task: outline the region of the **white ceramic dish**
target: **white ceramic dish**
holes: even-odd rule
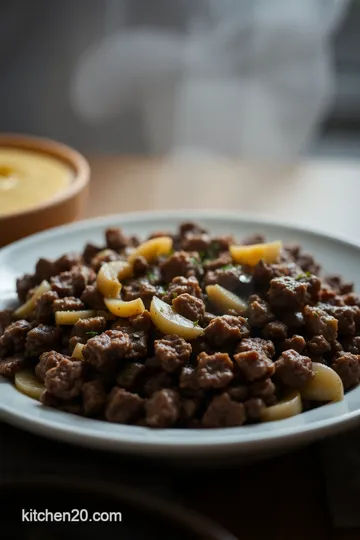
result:
[[[113,424],[85,418],[47,408],[20,393],[7,380],[0,378],[0,419],[35,433],[67,442],[98,448],[141,455],[172,457],[178,456],[211,457],[233,454],[242,459],[254,458],[269,453],[280,451],[336,433],[360,422],[360,387],[346,394],[344,401],[323,406],[292,418],[275,422],[237,428],[202,430],[152,430],[147,428]],[[298,241],[317,257],[327,271],[342,273],[346,279],[353,281],[360,292],[360,246],[343,239],[336,239],[323,234],[265,221],[250,219],[226,212],[181,212],[144,213],[113,216],[80,222],[50,230],[12,244],[0,251],[0,308],[6,306],[15,299],[15,278],[26,272],[32,272],[38,257],[56,257],[65,252],[81,250],[87,241],[102,242],[105,227],[120,226],[129,233],[144,236],[154,230],[174,230],[179,222],[186,220],[200,221],[214,233],[233,234],[240,238],[248,233],[264,232],[269,240]]]

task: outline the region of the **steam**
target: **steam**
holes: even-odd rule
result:
[[[119,117],[130,108],[140,111],[149,151],[158,154],[202,154],[251,159],[292,160],[306,147],[330,104],[334,87],[329,41],[347,5],[347,0],[210,0],[202,3],[202,10],[193,11],[188,1],[187,27],[181,32],[167,31],[162,27],[127,27],[95,44],[84,53],[77,66],[71,90],[74,109],[84,120],[94,125]]]

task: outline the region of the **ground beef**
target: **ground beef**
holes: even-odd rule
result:
[[[284,311],[279,314],[279,319],[286,324],[290,331],[291,332],[298,332],[303,329],[304,325],[305,325],[304,318],[302,312],[292,312]]]
[[[125,260],[125,257],[121,255],[114,250],[108,249],[104,249],[99,252],[91,261],[91,267],[93,271],[97,273],[103,264],[106,263],[121,260]]]
[[[190,419],[192,419],[197,412],[199,408],[199,400],[194,399],[190,398],[182,398],[180,401],[180,414],[179,421],[187,426]]]
[[[267,264],[261,259],[255,266],[253,270],[253,278],[256,291],[257,290],[263,291],[268,289],[270,285],[270,281],[275,278],[279,278],[285,276],[291,276],[296,277],[299,273],[299,267],[294,263]]]
[[[352,293],[353,291],[353,283],[345,283],[340,275],[336,274],[332,274],[325,276],[325,280],[330,286],[332,288],[338,292],[340,294],[345,294]]]
[[[265,243],[265,238],[264,236],[257,233],[253,234],[252,234],[242,239],[241,244],[244,245],[254,245],[258,244]]]
[[[94,245],[90,243],[86,244],[86,245],[82,255],[84,262],[89,265],[91,264],[92,260],[103,248]]]
[[[181,276],[188,277],[194,274],[199,262],[192,253],[187,252],[183,251],[177,251],[166,260],[160,264],[160,268],[163,280],[167,283],[171,282],[175,278]]]
[[[199,387],[205,389],[205,390],[223,388],[229,384],[233,378],[233,363],[228,354],[219,352],[212,355],[209,355],[204,352],[199,354],[197,359],[196,374]]]
[[[16,288],[18,297],[20,302],[23,303],[26,301],[29,291],[37,285],[37,281],[34,275],[26,274],[20,278],[19,277],[16,281]]]
[[[257,398],[253,397],[245,401],[244,404],[247,418],[252,421],[257,421],[261,419],[261,415],[263,410],[266,406],[264,402],[261,398]]]
[[[98,310],[102,310],[106,309],[104,301],[103,296],[97,289],[95,285],[87,285],[81,295],[81,302],[88,308]]]
[[[7,357],[3,359],[0,359],[0,375],[13,380],[15,374],[26,367],[26,358],[22,353],[18,353],[13,356]]]
[[[357,306],[340,306],[322,305],[322,309],[335,318],[338,322],[338,335],[352,335],[356,332],[356,327],[355,323],[356,317],[359,317],[360,312],[360,308]]]
[[[222,236],[214,236],[211,241],[210,248],[211,255],[215,257],[219,254],[226,252],[229,250],[230,245],[236,244],[236,241],[233,235],[224,235]]]
[[[360,295],[355,293],[350,293],[343,296],[343,300],[345,305],[355,305],[360,306]]]
[[[89,381],[84,383],[81,390],[82,394],[82,400],[84,412],[85,416],[95,416],[102,412],[106,402],[106,394],[104,386],[101,381],[97,380]]]
[[[198,234],[207,233],[207,231],[197,223],[191,222],[184,222],[180,225],[179,230],[179,232],[180,238],[186,237],[185,236],[190,233],[193,234]]]
[[[43,293],[36,303],[35,312],[35,318],[37,323],[48,324],[53,324],[54,322],[53,304],[58,298],[58,294],[54,291],[49,291],[44,293]]]
[[[86,267],[78,266],[73,268],[69,271],[63,272],[60,274],[51,278],[50,283],[52,288],[59,296],[61,298],[72,296],[79,297],[82,293],[89,282],[93,280],[94,277],[90,270]]]
[[[355,336],[347,338],[343,341],[344,350],[351,353],[356,355],[360,354],[360,336]]]
[[[164,389],[156,392],[145,402],[146,424],[151,427],[158,428],[164,428],[173,426],[178,420],[180,413],[180,405],[179,396],[177,392],[171,389]]]
[[[146,308],[149,309],[153,296],[158,296],[158,289],[148,281],[141,278],[140,279],[132,280],[126,285],[123,286],[122,293],[122,297],[124,301],[131,301],[136,299],[141,298]]]
[[[271,359],[275,353],[275,347],[271,341],[256,337],[257,338],[247,338],[243,339],[237,347],[235,351],[237,353],[255,350],[259,352],[264,353]]]
[[[124,358],[130,349],[130,340],[128,334],[120,330],[108,330],[99,335],[91,338],[90,338],[83,349],[83,353],[84,359],[100,371],[111,371],[118,365],[120,360]]]
[[[210,428],[233,427],[242,425],[246,419],[246,413],[244,404],[232,400],[227,392],[214,397],[211,401],[202,419],[202,423],[203,427]]]
[[[308,272],[312,274],[317,275],[319,274],[321,268],[320,266],[315,260],[313,256],[307,253],[300,253],[296,260],[296,262],[301,268],[304,272]]]
[[[73,330],[73,335],[82,338],[83,342],[85,342],[96,334],[100,334],[106,330],[107,322],[104,317],[92,317],[87,319],[79,319],[75,324]]]
[[[109,394],[105,410],[106,419],[110,422],[114,422],[122,424],[126,424],[133,423],[143,415],[144,407],[144,401],[138,394],[132,393],[120,388],[114,387]]]
[[[183,251],[187,251],[194,252],[194,251],[201,252],[206,252],[210,245],[210,236],[206,233],[195,234],[190,232],[184,236],[181,240],[180,246]]]
[[[137,256],[134,261],[133,264],[133,272],[135,277],[141,276],[145,274],[149,271],[149,265],[145,257],[141,256]]]
[[[184,317],[192,321],[196,321],[201,324],[203,320],[205,313],[205,306],[204,302],[200,299],[190,295],[187,293],[185,293],[175,297],[172,302],[173,307],[175,311]]]
[[[130,345],[129,349],[126,354],[126,359],[136,360],[146,358],[148,351],[148,335],[146,331],[142,330],[130,325],[126,325],[118,328],[122,331],[128,335],[130,341]]]
[[[72,296],[70,297],[59,298],[57,297],[54,301],[52,307],[54,312],[61,311],[77,311],[85,309],[84,303],[78,298]],[[53,294],[58,294],[53,291],[50,292]],[[49,292],[44,294],[50,294]],[[44,296],[43,294],[41,298]]]
[[[227,388],[227,392],[231,398],[232,400],[236,401],[243,402],[248,399],[249,395],[249,386],[244,384],[236,384]]]
[[[0,337],[2,336],[6,328],[12,323],[13,319],[13,315],[11,310],[3,310],[1,311],[0,312]]]
[[[143,390],[146,397],[150,397],[159,390],[166,388],[171,388],[173,385],[173,380],[170,374],[166,371],[162,371],[155,374],[147,379],[144,384]]]
[[[289,277],[273,278],[270,283],[269,298],[270,306],[275,309],[287,309],[295,311],[299,310],[304,306],[308,287],[307,284]]]
[[[326,353],[327,352],[331,351],[331,346],[329,342],[321,335],[317,335],[319,336],[313,336],[307,343],[307,348],[309,352],[310,353],[314,355],[322,355]]]
[[[232,266],[232,258],[230,254],[231,253],[224,252],[226,253],[221,253],[217,258],[213,259],[205,260],[203,264],[203,267],[205,272],[212,271],[222,268],[226,266]]]
[[[262,399],[266,405],[266,406],[270,406],[276,404],[277,400],[276,393],[276,386],[270,378],[266,378],[268,379],[260,380],[255,382],[250,385],[250,392],[251,396]]]
[[[144,364],[137,362],[128,362],[119,374],[116,380],[118,386],[127,390],[134,390],[139,381],[146,371],[146,367]]]
[[[38,363],[35,367],[35,373],[37,377],[40,381],[44,382],[46,372],[50,369],[59,365],[60,361],[64,359],[64,355],[61,354],[51,349],[50,351],[42,353],[39,359]]]
[[[305,348],[306,344],[306,342],[303,336],[294,334],[291,338],[285,339],[281,347],[283,351],[284,350],[292,349],[301,354]]]
[[[25,346],[27,353],[31,356],[38,356],[42,353],[50,350],[54,350],[58,349],[61,343],[61,328],[54,326],[41,324],[29,331],[27,334]]]
[[[241,352],[234,354],[234,359],[240,371],[247,381],[252,381],[269,377],[274,373],[275,369],[274,363],[272,361],[264,352],[255,349],[247,351]]]
[[[244,274],[241,266],[227,265],[227,266],[219,268],[215,270],[211,270],[206,273],[204,277],[204,286],[210,285],[217,284],[223,287],[228,290],[233,291],[237,290],[241,284],[241,277]]]
[[[54,261],[49,260],[44,258],[40,258],[37,263],[35,267],[35,277],[37,282],[39,283],[44,280],[48,280],[57,273],[56,268]]]
[[[264,327],[263,332],[264,337],[268,339],[276,341],[281,340],[285,340],[287,337],[288,328],[287,327],[283,322],[279,321],[274,321],[269,323]]]
[[[19,320],[10,324],[5,330],[0,338],[0,357],[4,357],[13,353],[20,352],[24,350],[26,338],[28,333],[32,327],[31,323],[25,320]]]
[[[300,281],[308,285],[307,292],[307,301],[315,303],[319,301],[320,299],[321,287],[322,283],[320,278],[314,275],[310,275],[303,278]]]
[[[248,324],[245,318],[238,316],[225,315],[223,316],[217,317],[211,321],[205,330],[205,334],[206,338],[212,345],[221,347],[228,344],[235,343],[250,335]]]
[[[310,335],[323,335],[326,340],[330,342],[336,340],[338,332],[338,321],[334,317],[330,315],[325,311],[318,307],[305,306],[303,313],[305,322],[306,328]]]
[[[107,249],[108,248],[115,251],[120,252],[129,245],[129,241],[125,236],[120,228],[108,228],[105,233]]]
[[[74,360],[63,357],[57,365],[47,370],[45,374],[45,389],[51,394],[57,398],[67,401],[79,395],[80,395],[82,387],[84,381],[85,365],[83,361]]]
[[[360,381],[360,356],[349,352],[346,352],[341,354],[332,362],[331,367],[338,373],[343,383],[345,391],[346,390],[358,385]]]
[[[149,311],[145,310],[145,311],[138,315],[136,315],[132,317],[130,317],[129,321],[134,328],[138,330],[149,331],[153,326],[152,320]]]
[[[163,369],[169,372],[173,372],[185,364],[189,360],[192,349],[191,345],[182,338],[176,335],[166,335],[162,339],[154,341],[154,349],[155,355]]]
[[[283,352],[279,358],[275,363],[276,378],[284,385],[293,388],[300,388],[313,377],[312,363],[310,358],[306,356],[303,356],[294,350],[290,349]]]
[[[200,388],[197,375],[197,372],[194,367],[189,365],[182,368],[179,379],[179,383],[180,389],[184,390],[192,394],[198,392]]]
[[[178,276],[173,279],[169,285],[167,292],[163,297],[164,301],[172,305],[172,300],[178,296],[186,293],[198,298],[202,299],[203,297],[202,291],[198,281],[196,277],[192,276],[186,278],[182,276]]]
[[[208,326],[208,325],[212,320],[216,318],[216,315],[210,312],[206,311],[204,314],[203,321],[203,325],[204,327]]]
[[[53,275],[59,274],[63,272],[71,270],[74,266],[80,266],[82,263],[82,256],[77,253],[69,253],[60,257],[54,262],[55,272]]]
[[[32,366],[38,379],[46,384],[40,400],[46,405],[76,414],[146,427],[172,427],[177,428],[228,427],[261,421],[263,409],[279,402],[290,388],[301,388],[313,375],[312,362],[321,362],[332,367],[341,375],[346,390],[360,383],[360,306],[360,295],[353,292],[353,285],[345,282],[337,275],[320,278],[318,263],[298,245],[285,244],[276,262],[271,264],[261,260],[253,267],[235,264],[228,247],[241,242],[230,236],[215,237],[197,223],[182,223],[175,233],[154,232],[149,238],[168,236],[172,238],[173,252],[158,256],[149,263],[142,255],[134,258],[132,275],[122,281],[121,298],[126,301],[141,298],[147,309],[139,316],[119,319],[108,312],[102,295],[96,288],[96,274],[105,262],[126,260],[140,242],[137,237],[126,237],[120,229],[107,229],[103,243],[98,246],[88,244],[82,254],[67,253],[54,260],[39,258],[33,275],[26,274],[16,282],[20,303],[30,299],[41,281],[48,280],[52,289],[43,294],[25,320],[17,321],[13,310],[0,311],[0,374],[13,378],[17,370]],[[176,312],[200,327],[202,334],[189,343],[177,335],[165,335],[153,324],[149,310],[154,295],[166,301]],[[242,317],[235,311],[212,306],[205,288],[210,284],[218,284],[235,293],[247,303]],[[56,311],[94,310],[97,315],[89,319],[81,319],[74,325],[54,326]],[[69,357],[78,343],[83,345],[84,361]],[[244,240],[249,245],[265,241],[261,236]],[[306,410],[320,404],[310,402],[303,405]]]
[[[266,302],[256,295],[253,295],[249,300],[248,310],[247,314],[250,325],[256,327],[261,328],[274,319],[274,315],[273,315],[267,302]]]

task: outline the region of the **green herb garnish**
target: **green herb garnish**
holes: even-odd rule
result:
[[[100,332],[94,331],[89,331],[85,333],[87,334],[85,335],[88,335],[92,337],[100,334],[98,333]]]
[[[299,274],[295,279],[296,281],[300,281],[302,279],[308,278],[312,276],[312,273],[309,271],[307,271],[307,272]]]
[[[199,326],[199,321],[197,320],[193,322],[193,326],[195,327]]]
[[[177,298],[178,294],[179,293],[173,292],[172,295],[173,299]]]
[[[149,281],[154,280],[156,279],[156,275],[153,271],[149,271],[147,274],[147,277]]]
[[[235,266],[232,264],[227,264],[223,266],[222,265],[221,270],[228,270],[233,268]]]

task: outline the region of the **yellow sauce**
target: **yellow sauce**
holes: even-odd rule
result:
[[[73,174],[70,168],[64,163],[57,159],[40,152],[11,148],[0,148],[0,216],[32,208],[52,198],[58,193],[63,190],[70,184]]]

